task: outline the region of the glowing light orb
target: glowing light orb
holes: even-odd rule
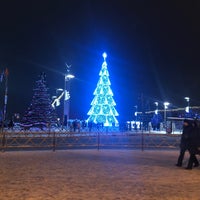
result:
[[[66,77],[66,78],[71,79],[75,77],[75,76],[71,74],[67,74]]]
[[[102,55],[105,61],[106,57],[107,59],[107,54],[104,52]]]

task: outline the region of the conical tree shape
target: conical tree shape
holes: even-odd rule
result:
[[[107,68],[106,57],[107,57],[106,53],[103,53],[104,62],[103,63],[100,71],[99,74],[100,77],[95,90],[93,94],[94,94],[94,98],[91,103],[91,107],[88,113],[89,117],[87,120],[88,122],[99,123],[103,123],[105,127],[106,126],[111,126],[118,123],[116,116],[118,116],[119,115],[115,108],[116,104],[113,98],[113,93],[110,87],[111,83],[109,79],[109,73]]]
[[[48,93],[48,89],[46,85],[45,75],[43,72],[40,76],[40,79],[36,81],[36,86],[34,90],[34,94],[32,100],[32,101],[28,109],[25,113],[24,117],[22,118],[21,125],[25,127],[37,127],[43,129],[41,128],[47,127],[51,127],[56,125],[56,115],[55,111],[51,105],[51,101],[50,96]]]

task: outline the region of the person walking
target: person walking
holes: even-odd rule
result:
[[[191,120],[185,119],[183,122],[183,129],[181,137],[180,147],[180,151],[178,159],[176,165],[177,167],[181,167],[182,165],[182,164],[184,157],[185,153],[188,149],[188,144],[189,134],[193,131],[194,127],[193,128],[192,122]],[[193,157],[192,158],[193,160]]]
[[[196,157],[197,156],[195,155],[200,153],[199,149],[200,145],[200,128],[199,124],[197,120],[195,120],[193,124],[194,127],[192,131],[189,135],[188,140],[188,150],[190,155],[187,167],[185,168],[189,170],[193,168],[193,167],[197,167],[199,166],[199,162]]]
[[[184,169],[190,170],[194,167],[198,167],[199,165],[199,161],[197,159],[195,153],[196,155],[196,152],[192,150],[191,152],[189,149],[190,156],[187,167]],[[194,166],[193,164],[194,162]]]

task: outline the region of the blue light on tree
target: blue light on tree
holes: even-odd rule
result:
[[[99,74],[100,77],[96,88],[94,92],[94,97],[91,103],[91,107],[88,113],[89,117],[87,121],[89,122],[98,123],[103,123],[105,127],[106,126],[112,126],[113,124],[117,124],[118,122],[116,118],[119,115],[115,108],[116,104],[113,98],[113,93],[110,87],[111,83],[109,79],[109,73],[107,67],[107,61],[106,63],[107,54],[103,53],[104,62],[103,63],[100,71]]]

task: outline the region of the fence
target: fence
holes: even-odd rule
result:
[[[31,131],[9,130],[3,129],[0,134],[0,151],[21,150],[49,150],[74,149],[120,149],[142,149],[140,150],[148,149],[157,149],[161,148],[174,149],[178,149],[180,141],[180,134],[173,133],[171,134],[160,132],[147,132],[139,130],[137,131],[126,131],[106,130],[108,129],[100,130],[96,130],[92,132],[87,131],[81,132],[77,131],[55,130],[45,130]]]

